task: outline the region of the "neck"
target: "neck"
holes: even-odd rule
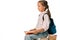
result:
[[[39,13],[47,13],[48,9],[44,10],[46,11],[42,11]]]

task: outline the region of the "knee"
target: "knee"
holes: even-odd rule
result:
[[[35,36],[31,34],[32,35],[25,35],[26,38],[34,38]]]
[[[26,38],[30,37],[30,35],[25,35]]]

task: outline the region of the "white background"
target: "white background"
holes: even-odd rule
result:
[[[37,1],[39,0],[0,0],[0,40],[24,40],[24,35],[25,37],[24,31],[34,28],[36,26],[39,13],[39,11],[37,9]],[[60,14],[59,16],[60,12],[60,0],[47,0],[49,5],[49,8],[51,12],[52,18],[53,18],[56,25],[57,31],[57,36],[58,34],[57,39],[58,40],[60,40],[60,31],[59,33],[60,27]]]

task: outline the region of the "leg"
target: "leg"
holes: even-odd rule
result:
[[[28,35],[26,35],[24,40],[32,40],[32,38]]]
[[[27,35],[25,36],[25,40],[31,40],[39,38],[47,37],[48,36],[48,32],[42,32],[44,33],[33,34]]]

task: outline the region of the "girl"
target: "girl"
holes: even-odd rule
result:
[[[47,1],[43,0],[40,0],[40,2],[39,0],[37,4],[38,8],[38,9],[40,12],[37,25],[36,28],[32,29],[28,31],[25,31],[26,36],[25,34],[25,40],[31,40],[39,38],[46,37],[48,36],[48,32],[47,31],[49,27],[50,20],[49,19],[51,16],[49,10],[48,4]],[[43,19],[44,17],[44,21]]]

